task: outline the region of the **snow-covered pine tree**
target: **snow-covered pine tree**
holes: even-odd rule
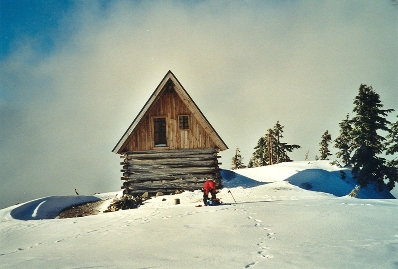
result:
[[[349,165],[351,163],[352,143],[352,130],[351,121],[349,118],[349,114],[346,114],[346,119],[339,123],[340,129],[340,134],[335,140],[335,147],[340,150],[336,153],[336,157],[341,159],[345,166]]]
[[[389,162],[394,166],[398,166],[398,120],[395,122],[390,124],[390,131],[388,135],[386,136],[387,140],[386,145],[387,147],[386,154],[391,155],[393,155],[393,159]]]
[[[383,106],[380,100],[379,94],[376,93],[371,86],[361,84],[357,95],[354,100],[354,107],[353,112],[356,113],[353,118],[353,129],[352,133],[353,137],[353,147],[354,151],[352,159],[353,169],[353,174],[361,186],[365,186],[370,182],[377,182],[380,190],[384,184],[384,180],[387,174],[386,160],[378,155],[384,151],[385,147],[384,142],[386,139],[377,133],[381,130],[389,132],[389,122],[386,118],[387,114],[393,111],[392,109],[382,109]]]
[[[284,142],[281,142],[281,138],[283,138],[283,130],[284,126],[283,126],[277,121],[272,130],[274,138],[273,149],[273,163],[290,162],[291,160],[287,153],[299,148],[301,146],[294,144],[291,145]]]
[[[256,167],[254,163],[254,161],[252,157],[249,161],[248,166],[246,167],[251,168]]]
[[[236,148],[236,151],[234,157],[232,159],[232,170],[243,168],[245,168],[244,164],[243,163],[243,159],[240,153],[240,152],[239,148]]]
[[[291,162],[292,160],[288,155],[288,153],[291,153],[294,149],[298,149],[302,147],[296,144],[290,144],[292,145],[285,143],[281,143],[281,150],[279,154],[280,154],[279,158],[279,162]]]
[[[283,136],[283,130],[284,126],[283,126],[277,121],[272,130],[272,131],[274,135],[275,142],[273,144],[273,159],[276,159],[272,162],[275,163],[279,163],[280,161],[281,154],[282,150],[282,146],[280,141]]]
[[[355,188],[347,195],[354,198],[358,198],[359,193],[360,189],[360,185],[356,185]]]
[[[387,163],[388,168],[387,169],[387,176],[389,179],[389,181],[387,185],[391,191],[394,187],[396,182],[398,182],[398,120],[395,122],[390,124],[390,131],[386,138],[387,138],[386,147],[387,147],[386,152],[387,155],[392,155],[392,159]]]
[[[322,160],[326,160],[329,158],[327,157],[332,155],[330,152],[329,148],[329,144],[331,141],[331,136],[328,131],[327,129],[322,136],[321,138],[321,142],[319,143],[320,147],[319,151],[320,153],[320,159]]]
[[[267,165],[268,155],[267,140],[266,136],[262,136],[258,141],[257,146],[253,149],[255,149],[249,162],[248,165],[249,168],[263,166]]]
[[[275,137],[274,131],[272,129],[268,129],[268,130],[265,136],[267,140],[267,164],[270,165],[274,164],[275,162],[274,153]]]
[[[291,145],[280,141],[283,136],[283,130],[284,126],[280,125],[279,120],[272,129],[268,129],[266,134],[260,138],[253,154],[249,162],[248,167],[255,167],[291,161],[290,157],[286,153],[291,152],[295,149],[300,148],[300,146],[295,144]]]

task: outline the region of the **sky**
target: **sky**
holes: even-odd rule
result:
[[[284,127],[284,142],[298,144],[303,147],[290,155],[293,160],[303,160],[308,150],[310,160],[317,156],[322,135],[327,129],[335,140],[339,132],[338,124],[353,108],[353,102],[361,83],[373,86],[385,107],[396,109],[388,118],[395,121],[398,108],[398,6],[395,1],[49,1],[22,1],[0,0],[0,207],[49,195],[74,195],[74,187],[82,194],[119,190],[121,185],[120,158],[111,151],[168,70],[172,71],[228,146],[229,150],[222,152],[222,167],[229,168],[235,148],[239,147],[247,164],[259,138],[279,120]]]

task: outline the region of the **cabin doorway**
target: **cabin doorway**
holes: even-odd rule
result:
[[[157,147],[165,147],[167,146],[166,131],[166,118],[155,118],[153,119],[154,125],[154,146]]]

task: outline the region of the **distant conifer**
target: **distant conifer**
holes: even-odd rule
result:
[[[243,159],[240,153],[240,152],[239,148],[236,148],[236,151],[234,157],[232,159],[232,170],[243,168],[247,167],[243,165]]]
[[[346,119],[339,123],[340,129],[340,134],[335,140],[335,147],[340,150],[336,153],[337,157],[341,159],[345,166],[349,165],[351,163],[352,145],[352,130],[351,121],[349,118],[349,114],[346,114]]]
[[[268,164],[268,153],[267,140],[266,136],[264,136],[259,139],[251,158],[248,165],[249,168],[256,167],[264,166]]]
[[[386,118],[387,114],[393,111],[392,109],[382,109],[383,106],[380,100],[379,94],[376,93],[371,86],[364,85],[360,85],[358,94],[354,100],[354,107],[353,112],[356,113],[353,118],[353,128],[352,132],[353,138],[353,147],[354,151],[352,159],[353,169],[353,174],[361,186],[365,186],[370,182],[378,182],[380,190],[384,184],[384,180],[388,173],[387,174],[386,160],[378,155],[382,153],[385,149],[385,139],[377,132],[383,130],[388,132],[390,131],[389,126],[390,122]]]
[[[278,120],[272,129],[268,129],[266,134],[262,137],[259,140],[251,159],[250,159],[248,167],[255,167],[268,165],[275,164],[282,162],[287,162],[291,161],[291,160],[287,153],[299,148],[301,147],[295,144],[291,145],[281,141],[283,137],[283,127]]]
[[[305,154],[305,161],[308,161],[309,157],[309,150],[307,150],[307,152]]]
[[[323,160],[327,160],[329,156],[333,155],[330,152],[329,148],[329,144],[331,141],[331,136],[328,131],[327,129],[322,136],[321,138],[321,142],[319,143],[320,147],[320,151],[319,149],[320,155],[320,159]]]
[[[386,145],[387,147],[386,154],[391,155],[393,156],[393,160],[390,163],[395,166],[398,166],[398,120],[395,122],[390,124],[390,131],[388,135],[386,136],[387,140]]]
[[[387,177],[389,178],[388,187],[391,191],[394,187],[396,182],[398,182],[398,120],[395,122],[390,124],[390,131],[386,138],[387,138],[386,146],[387,146],[386,150],[386,154],[388,155],[392,155],[392,159],[387,163],[388,168],[387,169]]]

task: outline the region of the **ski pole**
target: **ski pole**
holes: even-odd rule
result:
[[[232,196],[232,192],[229,190],[228,189],[228,193],[230,193],[236,205],[236,201],[233,195]]]

